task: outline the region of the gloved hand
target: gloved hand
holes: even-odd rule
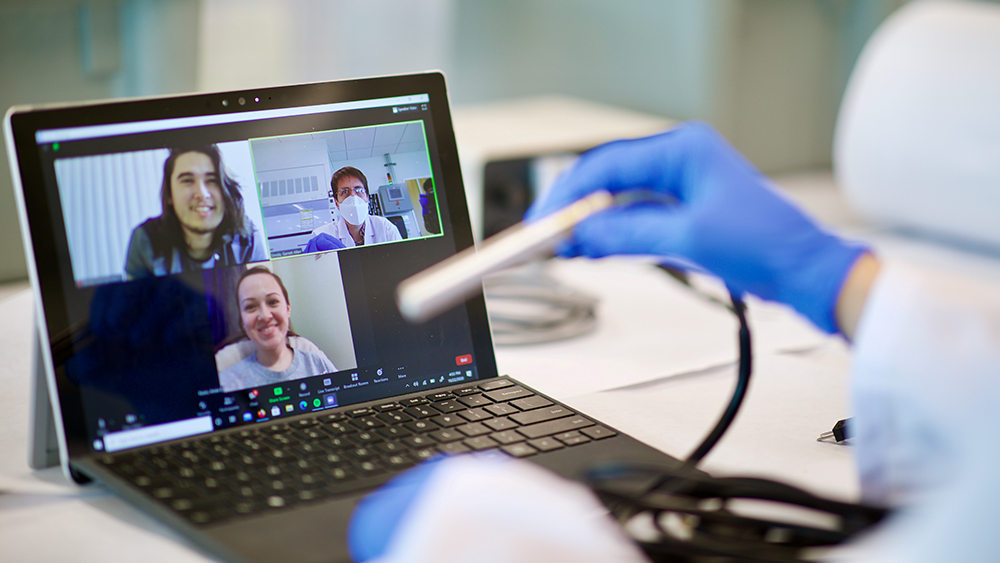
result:
[[[303,253],[310,253],[323,251],[336,250],[345,248],[345,244],[335,237],[327,233],[320,233],[309,240]]]
[[[383,555],[389,543],[402,523],[407,513],[413,506],[442,457],[423,463],[396,477],[388,483],[362,499],[352,516],[348,530],[348,543],[352,561],[367,561]]]
[[[701,123],[688,123],[662,134],[646,138],[613,142],[585,153],[568,172],[559,178],[551,191],[528,211],[527,220],[544,216],[596,190],[604,189],[614,193],[644,187],[676,198],[676,205],[640,204],[607,210],[582,222],[558,252],[565,256],[600,257],[615,254],[638,254],[657,255],[695,265],[721,278],[737,295],[746,292],[791,306],[829,334],[837,332],[834,310],[839,291],[854,261],[867,250],[825,231],[772,187],[769,181],[712,129]]]
[[[348,542],[352,558],[360,562],[376,558],[382,563],[433,561],[440,563],[463,563],[471,561],[549,562],[553,561],[639,563],[647,560],[611,519],[594,495],[581,484],[564,479],[539,466],[495,453],[463,454],[425,463],[407,471],[363,499],[355,510],[348,528]]]

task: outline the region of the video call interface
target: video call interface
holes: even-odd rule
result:
[[[473,345],[466,316],[459,310],[420,326],[407,325],[394,308],[394,287],[407,276],[454,252],[427,95],[389,99],[362,107],[261,119],[237,119],[161,128],[144,121],[127,133],[38,142],[57,192],[71,276],[64,272],[68,335],[52,341],[58,378],[81,393],[88,438],[94,451],[115,451],[239,425],[265,421],[476,379]]]

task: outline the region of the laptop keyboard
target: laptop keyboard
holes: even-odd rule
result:
[[[278,510],[376,486],[386,481],[390,475],[437,455],[494,449],[515,457],[524,457],[615,436],[616,432],[507,379],[497,378],[475,385],[351,410],[256,427],[97,458],[107,467],[196,525],[205,525],[240,516]]]

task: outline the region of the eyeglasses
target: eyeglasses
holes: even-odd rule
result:
[[[364,187],[357,187],[355,188],[342,188],[337,190],[337,199],[341,200],[346,198],[353,194],[359,196],[366,196],[367,193]]]

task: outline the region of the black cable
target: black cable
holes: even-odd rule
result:
[[[586,476],[591,487],[623,526],[646,515],[654,536],[635,539],[636,543],[653,562],[757,561],[792,562],[815,559],[816,552],[841,543],[884,519],[890,512],[885,508],[828,499],[790,485],[767,479],[740,477],[716,478],[697,469],[697,465],[715,446],[734,420],[745,398],[752,370],[751,339],[744,302],[730,291],[731,309],[739,322],[739,374],[729,404],[712,429],[684,462],[668,468],[624,463],[605,464],[591,467]],[[831,517],[835,524],[818,525],[810,519],[771,519],[742,515],[735,511],[731,501],[759,501],[790,506]],[[691,287],[688,277],[663,268],[680,282]]]
[[[713,428],[694,451],[685,459],[685,465],[692,467],[696,466],[718,442],[731,424],[739,410],[747,392],[752,371],[752,352],[750,332],[745,314],[746,306],[742,300],[730,291],[732,310],[739,322],[738,338],[739,342],[739,369],[737,381],[729,404]]]

